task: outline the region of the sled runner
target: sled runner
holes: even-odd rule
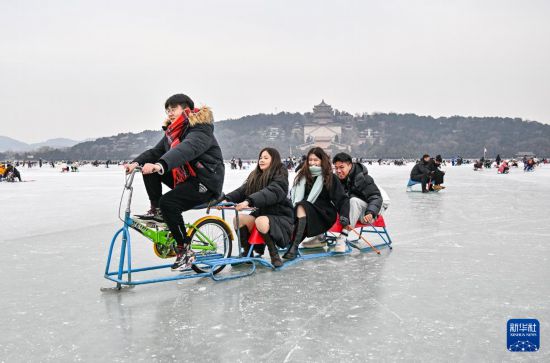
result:
[[[416,181],[409,179],[409,180],[406,187],[406,191],[409,192],[422,192],[422,186],[421,182]],[[431,186],[431,182],[429,182],[426,186],[427,190],[430,192],[438,192],[441,190],[432,190]]]

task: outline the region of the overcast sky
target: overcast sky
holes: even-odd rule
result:
[[[286,111],[306,112],[323,99],[334,107],[351,112],[408,112],[426,115],[510,116],[550,123],[550,0],[484,1],[480,0],[378,1],[258,1],[31,1],[1,0],[0,8],[0,134],[28,142],[36,142],[55,137],[79,139],[159,128],[164,115],[164,100],[172,94],[184,92],[198,103],[212,106],[216,120],[236,118],[249,114]]]

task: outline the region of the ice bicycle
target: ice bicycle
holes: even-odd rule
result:
[[[132,255],[130,230],[134,230],[152,242],[155,255],[162,259],[170,258],[176,256],[175,247],[176,243],[167,227],[164,223],[151,220],[143,220],[131,215],[131,206],[134,175],[142,169],[136,167],[126,178],[119,206],[119,219],[123,222],[123,226],[115,233],[110,243],[104,277],[116,283],[116,288],[120,290],[123,285],[130,286],[167,281],[200,277],[212,277],[221,271],[226,265],[218,264],[212,267],[204,262],[211,260],[222,259],[231,262],[232,243],[234,239],[231,229],[225,220],[225,211],[222,209],[222,218],[208,214],[193,223],[186,224],[187,234],[191,242],[191,248],[196,253],[197,259],[192,268],[177,274],[173,273],[169,276],[136,280],[132,278],[135,273],[169,268],[172,264],[164,264],[135,268],[132,264]],[[111,262],[113,258],[113,251],[116,244],[120,238],[120,251],[118,259],[118,267],[111,271]],[[122,205],[125,195],[127,200],[126,208],[123,217],[121,215]],[[196,206],[194,209],[209,209],[209,204]]]
[[[126,178],[119,206],[119,218],[124,225],[115,233],[110,243],[104,276],[107,279],[116,283],[115,290],[120,290],[124,286],[130,287],[145,284],[194,278],[209,277],[217,281],[232,279],[248,276],[254,273],[258,265],[276,269],[271,263],[260,256],[253,256],[253,248],[250,248],[248,254],[243,257],[238,230],[237,235],[238,256],[231,256],[234,235],[230,226],[226,221],[226,211],[234,210],[237,226],[239,215],[234,203],[220,203],[216,200],[197,206],[195,210],[206,209],[206,214],[193,223],[186,224],[187,234],[191,242],[191,247],[196,255],[196,260],[190,269],[180,272],[171,272],[171,276],[164,276],[139,280],[132,279],[136,273],[170,268],[172,264],[164,264],[135,268],[132,264],[132,255],[130,229],[152,241],[154,254],[162,259],[175,257],[175,241],[164,223],[148,220],[143,220],[131,215],[131,206],[134,175],[142,169],[136,167]],[[377,249],[387,247],[392,250],[391,241],[383,217],[379,216],[372,224],[355,226],[360,232],[355,231],[357,239],[361,238],[370,245],[360,252],[374,251],[381,254]],[[336,253],[332,251],[337,233],[341,232],[342,226],[338,222],[324,235],[328,245],[321,251],[317,249],[300,249],[299,257],[290,261],[286,261],[282,267],[276,268],[278,270],[301,261],[333,256],[349,255],[352,251],[349,242],[345,253]],[[120,239],[120,249],[117,269],[110,270],[114,247]],[[263,238],[254,227],[249,240],[250,245],[264,244]],[[382,243],[372,244],[366,240],[362,233],[376,233],[381,237]],[[233,266],[244,265],[244,269],[231,272],[227,275],[219,274],[228,265]],[[123,218],[121,214],[123,201],[127,192],[127,203]],[[212,209],[220,211],[222,216],[209,215]]]

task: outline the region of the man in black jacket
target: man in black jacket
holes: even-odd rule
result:
[[[343,186],[346,194],[349,199],[350,206],[349,219],[350,227],[353,228],[357,222],[366,223],[373,223],[380,212],[383,202],[382,196],[372,177],[368,175],[367,168],[359,163],[353,163],[351,156],[345,153],[337,153],[333,159],[333,164],[335,168],[336,175]],[[356,248],[363,249],[369,246],[361,239],[349,244]]]
[[[177,244],[177,258],[172,270],[183,270],[190,267],[195,258],[188,239],[182,213],[196,206],[216,198],[221,194],[224,178],[224,165],[221,150],[214,135],[213,115],[209,108],[196,109],[192,100],[187,95],[177,94],[169,97],[165,104],[165,109],[168,116],[164,124],[165,135],[155,147],[142,153],[130,164],[126,165],[126,171],[131,172],[136,166],[141,165],[145,186],[151,205],[147,214],[136,216],[141,219],[150,219],[166,222]],[[162,182],[172,189],[162,196]]]
[[[428,154],[424,154],[422,158],[413,168],[410,175],[410,179],[414,181],[420,182],[422,186],[422,193],[428,193],[427,185],[433,173],[429,168],[430,157]]]

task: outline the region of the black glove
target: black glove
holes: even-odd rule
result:
[[[344,228],[345,227],[346,227],[351,224],[350,223],[349,218],[342,216],[339,217],[340,222]]]
[[[210,210],[211,207],[216,205],[225,199],[225,194],[222,192],[218,198],[212,199],[212,200],[208,202],[208,207],[206,213],[209,214]]]

